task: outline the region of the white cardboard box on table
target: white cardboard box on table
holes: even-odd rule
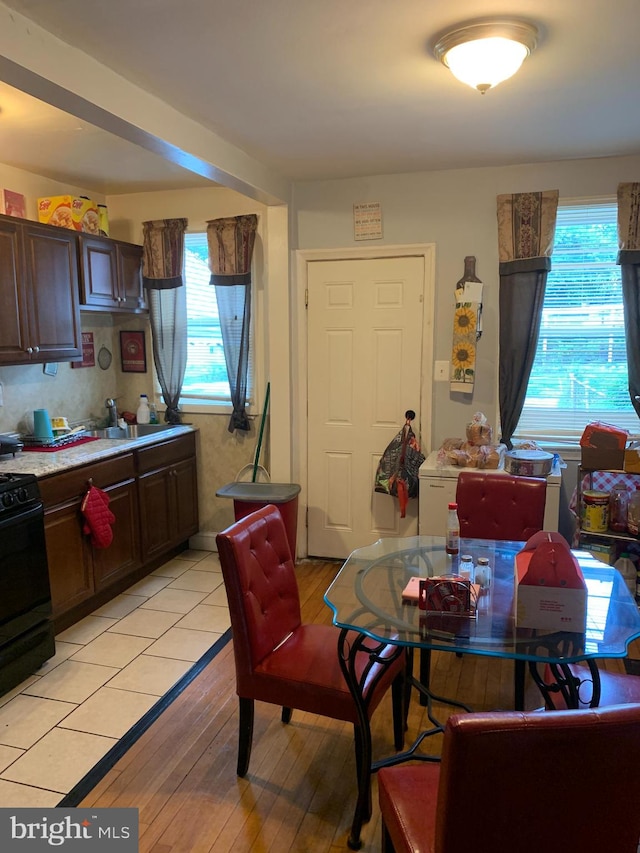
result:
[[[587,591],[581,569],[564,538],[557,533],[543,531],[530,538],[524,548],[515,557],[515,599],[517,627],[557,631],[584,632],[586,627]]]

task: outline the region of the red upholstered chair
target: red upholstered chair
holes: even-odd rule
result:
[[[458,476],[456,494],[461,538],[513,541],[525,541],[535,533],[544,529],[544,518],[546,498],[546,480],[539,478],[486,473],[476,470],[462,470]],[[515,707],[522,710],[524,699],[525,667],[519,660],[515,666]]]
[[[216,537],[230,612],[236,672],[236,689],[239,699],[239,743],[237,773],[241,777],[247,773],[251,753],[255,700],[282,706],[282,721],[288,724],[293,708],[353,723],[357,771],[361,764],[363,736],[354,701],[343,676],[338,657],[338,629],[330,624],[302,624],[298,589],[284,523],[276,506],[268,505],[239,520]],[[374,661],[366,678],[363,693],[370,716],[388,690],[392,686],[395,747],[402,749],[405,724],[403,688],[406,657],[403,651],[386,669]],[[389,645],[380,651],[381,658],[397,656],[397,647]],[[362,653],[362,675],[370,662],[368,654]]]
[[[601,853],[607,849],[619,853],[636,853],[640,836],[640,811],[633,800],[640,781],[640,704],[601,709],[562,711],[551,713],[489,712],[450,716],[445,730],[441,764],[400,765],[381,769],[378,774],[384,853],[496,853],[501,850],[522,853]]]
[[[476,538],[511,541],[525,541],[536,532],[544,529],[544,517],[546,497],[546,480],[539,478],[484,473],[480,471],[462,470],[458,477],[456,492],[461,538]]]

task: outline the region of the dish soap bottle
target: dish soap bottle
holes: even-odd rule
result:
[[[136,415],[137,424],[146,424],[150,423],[150,411],[147,394],[141,394],[139,404]]]
[[[150,417],[149,424],[158,424],[159,422],[156,404],[150,401],[149,406],[150,413]]]

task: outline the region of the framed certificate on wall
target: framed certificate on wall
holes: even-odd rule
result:
[[[147,373],[145,334],[142,330],[140,331],[120,331],[120,344],[121,364],[122,372],[139,373]]]

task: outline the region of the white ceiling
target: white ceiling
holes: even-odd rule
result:
[[[151,191],[159,189],[182,189],[204,185],[211,186],[211,182],[168,161],[159,156],[32,97],[0,81],[0,162],[80,188],[87,188],[107,194],[114,193]]]
[[[6,5],[210,129],[274,171],[297,181],[392,173],[526,163],[640,153],[640,115],[638,89],[640,75],[640,0],[350,0],[105,0],[1,0]],[[0,159],[6,163],[107,193],[201,185],[210,182],[12,89],[0,85]],[[446,27],[493,14],[514,14],[539,24],[542,33],[537,49],[515,77],[483,96],[455,80],[430,52],[433,39]]]

